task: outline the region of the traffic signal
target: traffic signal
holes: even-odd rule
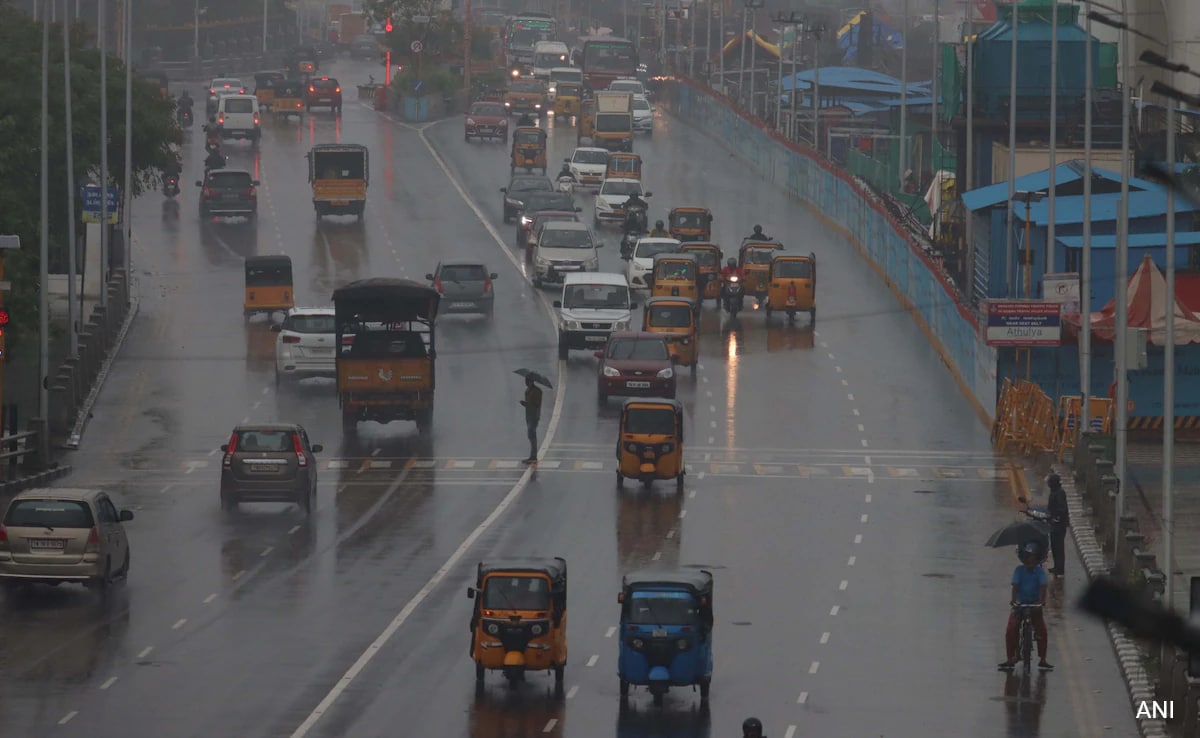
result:
[[[389,34],[393,32],[394,27],[390,16],[386,21],[384,27],[385,32]]]
[[[0,308],[0,360],[4,359],[6,355],[6,334],[10,320],[10,314],[7,308]]]

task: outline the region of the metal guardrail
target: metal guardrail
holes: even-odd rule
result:
[[[0,482],[15,480],[22,476],[22,467],[36,469],[40,466],[41,446],[38,442],[39,432],[33,430],[8,434],[0,436]]]
[[[236,76],[248,75],[258,71],[280,68],[282,64],[282,54],[269,53],[267,54],[250,54],[231,56],[219,59],[202,59],[180,62],[157,62],[153,68],[165,71],[170,82],[207,80],[221,75]],[[242,80],[249,84],[253,80]]]

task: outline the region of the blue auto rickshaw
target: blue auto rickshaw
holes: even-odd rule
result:
[[[655,705],[660,705],[671,686],[698,686],[702,702],[708,699],[713,667],[712,644],[713,611],[712,607],[713,577],[707,570],[634,571],[624,577],[618,600],[621,605],[618,675],[622,699],[628,695],[630,685],[648,687]]]

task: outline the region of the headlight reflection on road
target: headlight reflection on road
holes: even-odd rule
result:
[[[392,155],[393,148],[392,139],[392,126],[383,126],[385,142],[384,158],[385,160],[385,169],[384,173],[385,181],[385,188],[387,197],[390,201],[394,196],[393,184],[393,178]]]
[[[739,360],[738,353],[738,334],[732,331],[728,335],[728,339],[726,383],[727,408],[725,421],[726,431],[726,445],[729,450],[736,448],[736,432],[735,413],[734,409],[736,405]]]
[[[341,134],[341,126],[342,118],[340,114],[335,116],[335,139],[334,139],[336,143],[342,143]]]

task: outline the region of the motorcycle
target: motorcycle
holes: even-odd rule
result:
[[[724,307],[731,317],[736,317],[743,307],[744,303],[744,288],[741,283],[741,279],[736,275],[731,275],[724,280],[722,288],[721,296]]]
[[[179,109],[178,118],[181,127],[187,129],[192,127],[193,123],[193,111],[189,108]]]
[[[561,175],[556,181],[558,191],[569,194],[573,194],[573,190],[575,183],[575,179],[569,175]]]
[[[213,129],[206,130],[206,140],[205,145],[206,153],[210,153],[219,152],[221,145],[221,140],[219,134]]]
[[[622,258],[630,257],[639,239],[646,236],[648,232],[648,221],[645,207],[634,207],[629,210],[626,217],[620,249]]]
[[[168,198],[172,198],[176,197],[180,194],[179,179],[179,175],[168,175],[163,177],[163,193]]]

